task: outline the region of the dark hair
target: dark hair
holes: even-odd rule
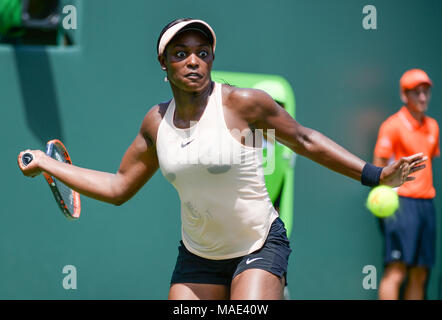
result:
[[[177,24],[184,21],[196,20],[193,18],[181,18],[172,21],[165,26],[162,30],[157,40],[157,54],[160,41],[163,35],[168,29]],[[198,26],[208,37],[210,44],[213,45],[214,40],[211,32],[204,25],[197,23]],[[181,30],[184,30],[193,26],[193,23],[190,24]]]

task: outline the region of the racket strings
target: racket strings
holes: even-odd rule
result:
[[[74,212],[75,211],[74,204],[73,193],[72,189],[71,189],[62,182],[54,179],[56,185],[64,202],[68,208],[68,209],[70,212]]]
[[[75,211],[73,190],[67,186],[61,181],[54,178],[54,181],[62,199],[65,204],[70,212],[74,213]],[[59,161],[67,163],[65,155],[64,157],[64,152],[63,150],[59,148],[59,146],[55,144],[53,150],[52,154],[51,152],[51,157]]]

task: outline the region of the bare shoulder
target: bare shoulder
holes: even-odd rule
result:
[[[143,136],[149,140],[152,145],[156,144],[155,143],[159,126],[166,112],[169,105],[170,101],[160,103],[152,107],[146,114],[141,125],[140,132]]]
[[[275,103],[271,96],[262,90],[247,88],[240,88],[227,85],[223,85],[222,89],[223,103],[225,107],[248,120],[258,119],[263,113],[276,112]]]
[[[238,108],[250,108],[257,105],[261,105],[266,103],[273,102],[273,100],[267,93],[263,91],[258,89],[244,88],[240,88],[232,86],[227,85],[223,85],[222,89],[223,95],[223,100],[227,107]]]

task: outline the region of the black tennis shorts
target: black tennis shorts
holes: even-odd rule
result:
[[[278,216],[272,224],[267,238],[264,244],[260,249],[245,256],[229,259],[217,260],[213,260],[200,257],[188,251],[180,240],[179,252],[175,268],[172,275],[171,284],[176,283],[191,283],[220,284],[230,286],[233,278],[245,270],[255,268],[265,270],[281,278],[284,277],[287,286],[287,273],[288,259],[291,251],[285,228],[282,221]]]
[[[399,197],[400,204],[398,211],[392,216],[387,218],[381,219],[381,225],[385,238],[385,250],[384,263],[387,264],[395,261],[402,262],[409,266],[420,266],[430,268],[435,264],[436,225],[435,216],[435,208],[432,199],[417,199],[405,197]]]

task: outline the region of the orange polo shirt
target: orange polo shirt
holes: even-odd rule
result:
[[[436,120],[426,115],[423,119],[422,124],[417,121],[410,113],[404,105],[399,111],[388,118],[380,127],[378,137],[375,148],[374,155],[378,157],[392,159],[396,160],[400,158],[422,152],[428,159],[425,163],[427,167],[413,174],[417,179],[404,183],[398,190],[398,194],[405,197],[431,199],[435,197],[436,193],[433,185],[432,168],[432,158],[440,156],[439,137],[439,128]]]

